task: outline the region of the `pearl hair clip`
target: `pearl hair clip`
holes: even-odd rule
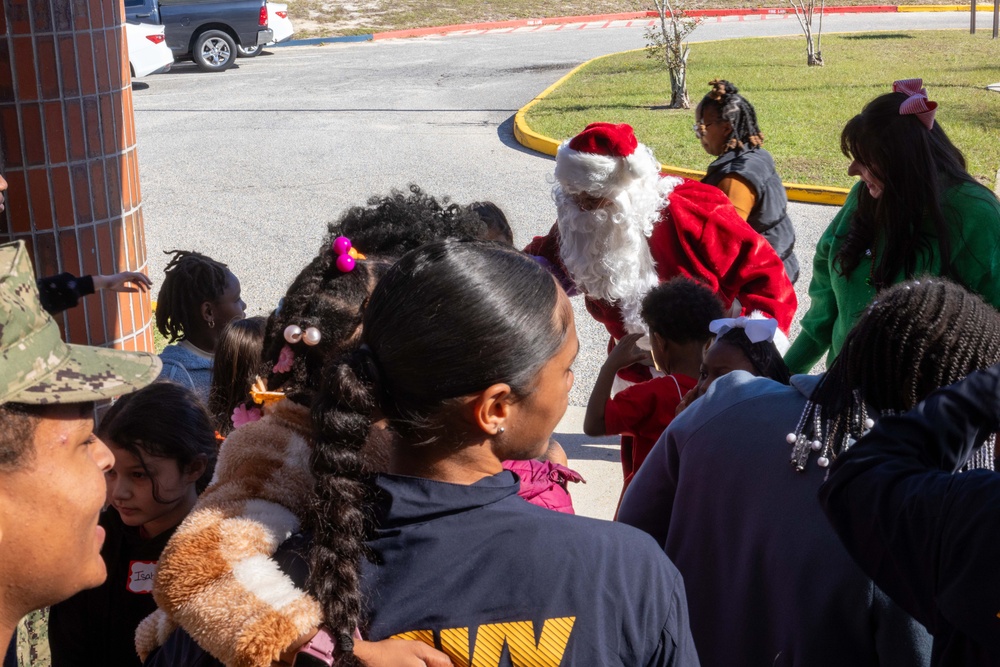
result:
[[[303,330],[299,325],[291,324],[284,329],[283,336],[286,342],[280,351],[278,359],[272,370],[276,373],[286,373],[292,370],[295,357],[294,351],[290,346],[302,342],[311,347],[319,344],[322,338],[322,334],[318,328],[310,326]]]
[[[286,327],[283,333],[284,338],[286,342],[292,345],[302,342],[309,346],[315,346],[320,343],[322,335],[318,328],[310,326],[304,330],[299,325],[291,324]]]

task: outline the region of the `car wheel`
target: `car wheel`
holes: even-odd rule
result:
[[[210,30],[199,35],[194,44],[192,51],[193,58],[198,67],[204,71],[212,72],[225,70],[235,64],[236,52],[236,44],[231,36],[221,30]]]
[[[238,57],[251,58],[260,54],[263,50],[263,45],[257,45],[245,47],[241,45],[237,45]]]

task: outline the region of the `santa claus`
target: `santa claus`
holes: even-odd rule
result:
[[[649,148],[638,142],[630,125],[595,122],[559,147],[556,158],[554,196],[557,207],[557,222],[546,236],[535,237],[524,251],[547,260],[557,276],[562,272],[586,298],[586,307],[594,318],[605,325],[614,340],[646,330],[639,314],[643,297],[654,286],[681,274],[711,287],[734,315],[758,311],[777,320],[779,329],[787,335],[798,301],[781,261],[769,244],[740,217],[728,198],[717,188],[694,181],[660,174],[658,163]]]

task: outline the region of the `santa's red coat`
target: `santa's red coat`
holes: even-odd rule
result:
[[[797,297],[781,260],[769,244],[740,217],[726,195],[718,188],[684,178],[668,195],[668,202],[649,239],[651,253],[661,283],[681,274],[699,281],[715,291],[728,309],[737,298],[745,315],[757,309],[776,319],[781,330],[787,334],[797,307]],[[586,296],[586,308],[595,319],[604,324],[615,341],[627,334],[618,305]],[[525,253],[543,257],[571,277],[560,259],[558,228],[555,224],[547,235],[535,237],[525,249]]]

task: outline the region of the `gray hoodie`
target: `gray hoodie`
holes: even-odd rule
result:
[[[743,372],[733,372],[717,380],[706,393],[673,421],[636,474],[622,502],[618,520],[649,532],[664,548],[682,574],[688,594],[691,631],[703,666],[817,667],[914,666],[930,664],[931,639],[923,627],[894,604],[851,559],[820,508],[816,494],[827,472],[811,459],[805,471],[797,474],[789,462],[791,450],[785,436],[794,429],[818,377],[794,376],[790,387]]]

